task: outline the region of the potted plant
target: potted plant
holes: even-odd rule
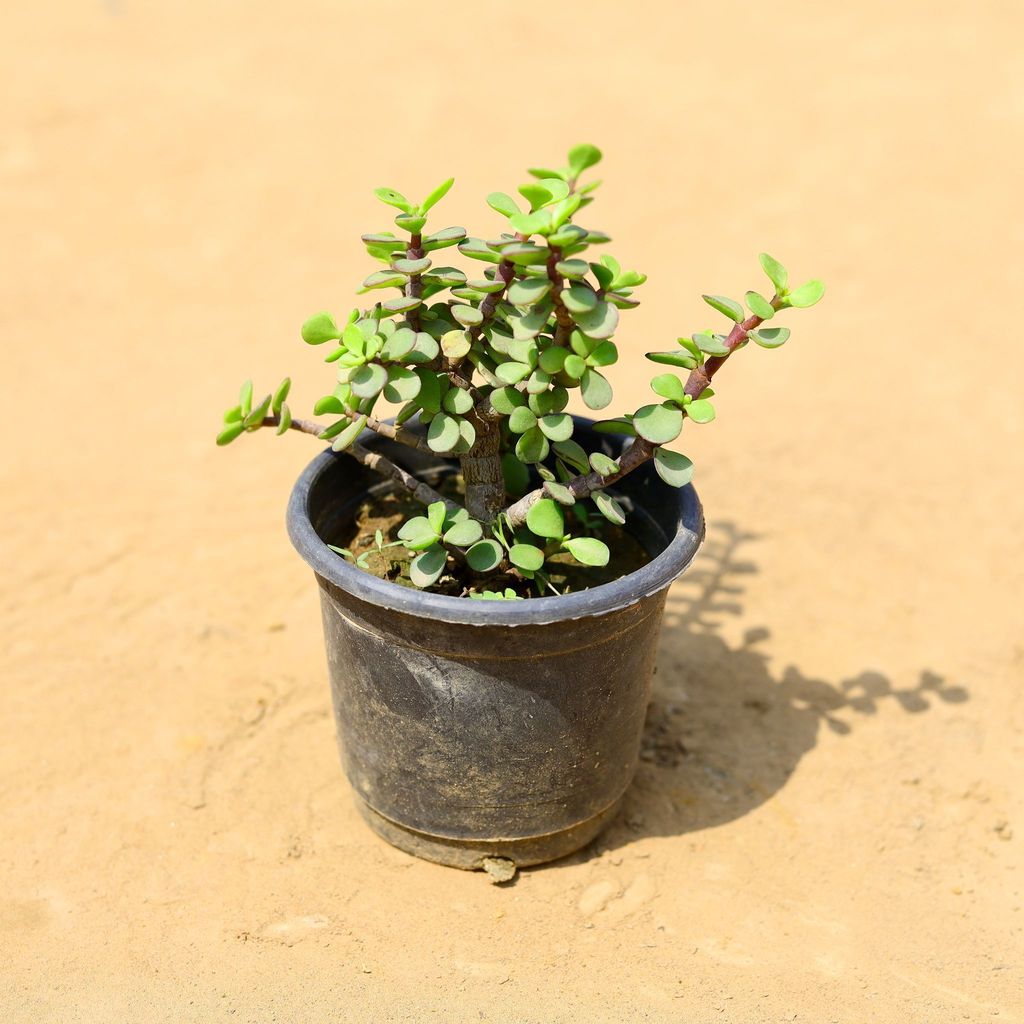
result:
[[[517,199],[495,192],[486,201],[503,224],[487,241],[454,226],[428,232],[427,219],[454,182],[449,178],[417,205],[392,189],[377,189],[399,229],[362,236],[369,254],[379,265],[360,290],[374,300],[340,320],[323,311],[302,324],[303,341],[327,348],[337,383],[313,408],[327,423],[293,418],[287,401],[289,380],[257,402],[249,381],[224,419],[219,445],[260,429],[295,430],[332,442],[299,477],[288,508],[289,536],[319,581],[333,698],[344,765],[364,817],[387,841],[423,857],[464,868],[488,868],[498,876],[567,854],[591,840],[614,814],[635,769],[667,587],[692,561],[705,531],[689,458],[669,448],[685,424],[713,421],[712,379],[734,353],[748,345],[778,348],[791,332],[773,322],[779,311],[815,304],[825,290],[818,280],[790,289],[784,266],[762,253],[771,295],[748,291],[744,303],[714,294],[703,298],[728,324],[679,338],[677,347],[645,354],[664,369],[650,381],[655,399],[633,412],[592,422],[565,412],[573,392],[593,411],[606,410],[613,398],[606,372],[619,358],[613,336],[646,276],[594,252],[609,236],[575,222],[600,183],[581,179],[602,157],[596,146],[572,148],[564,169],[533,168]],[[476,271],[446,265],[455,248]]]

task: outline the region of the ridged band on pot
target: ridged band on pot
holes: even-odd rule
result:
[[[477,601],[413,590],[370,575],[331,551],[367,496],[390,486],[349,458],[328,451],[315,458],[296,483],[287,512],[291,541],[314,570],[319,583],[333,699],[343,764],[371,825],[389,841],[419,856],[460,867],[479,867],[486,857],[502,856],[524,866],[560,857],[587,843],[612,815],[635,771],[667,586],[689,566],[703,537],[701,505],[692,486],[677,490],[662,482],[649,463],[619,481],[613,493],[630,508],[627,527],[654,557],[646,566],[616,581],[568,595],[507,602]],[[362,441],[427,478],[451,465],[373,434]],[[587,420],[577,419],[574,435],[586,448],[617,456],[623,438],[595,433]]]

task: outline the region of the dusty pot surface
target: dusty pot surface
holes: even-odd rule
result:
[[[589,842],[613,816],[635,771],[667,588],[690,564],[704,536],[701,505],[691,485],[679,490],[663,483],[649,463],[618,482],[614,492],[631,508],[627,528],[655,558],[618,581],[564,596],[512,601],[479,601],[412,590],[370,575],[330,550],[370,492],[389,487],[376,475],[328,450],[311,461],[293,489],[287,515],[291,542],[314,570],[319,585],[333,701],[343,765],[366,821],[389,842],[420,857],[462,868],[482,868],[488,858],[504,858],[524,867],[566,855]],[[369,434],[362,441],[427,479],[447,463]],[[575,435],[587,449],[619,455],[623,438],[593,432],[587,420],[578,420]]]

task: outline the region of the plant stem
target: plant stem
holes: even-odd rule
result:
[[[409,245],[406,251],[406,258],[412,260],[422,259],[425,254],[422,245],[421,234],[417,232],[411,235]],[[414,274],[409,277],[404,289],[406,297],[420,298],[422,294],[422,282],[420,274]],[[421,324],[419,312],[419,307],[406,313],[406,320],[411,330],[419,332],[421,328]]]
[[[402,467],[376,452],[369,450],[356,441],[343,453],[349,455],[368,468],[392,480],[408,490],[413,497],[424,505],[429,505],[438,501],[443,502],[447,510],[453,514],[460,510],[460,506],[449,499],[445,498],[427,484]],[[290,424],[290,428],[305,433],[318,436],[326,429],[324,425],[314,421],[293,419]],[[280,416],[272,415],[264,418],[261,427],[275,427],[280,425]]]
[[[641,437],[637,437],[618,460],[620,468],[618,472],[605,478],[594,472],[577,476],[568,482],[567,486],[575,499],[579,500],[590,496],[594,491],[606,488],[652,458],[660,446]],[[713,377],[730,356],[747,338],[750,331],[755,329],[764,321],[756,316],[751,316],[740,323],[736,323],[723,344],[729,350],[727,354],[708,358],[703,365],[692,370],[688,376],[684,389],[685,393],[695,399],[708,387]],[[513,529],[525,524],[528,510],[542,498],[551,497],[545,485],[529,493],[507,508],[504,513]],[[780,301],[776,295],[772,301],[773,308],[780,308]]]
[[[501,429],[498,423],[480,416],[474,411],[469,415],[476,431],[476,438],[470,451],[460,458],[460,466],[465,486],[466,508],[471,517],[487,524],[497,517],[501,511],[506,497],[500,454]]]
[[[561,259],[561,249],[552,246],[546,266],[548,278],[552,285],[551,295],[554,306],[556,325],[553,342],[555,346],[567,347],[575,323],[561,296],[564,280],[562,276],[557,269],[557,264]]]

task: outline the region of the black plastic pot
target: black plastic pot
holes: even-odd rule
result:
[[[691,485],[679,491],[663,483],[648,463],[619,482],[614,493],[632,505],[627,527],[654,557],[646,566],[614,582],[569,595],[507,602],[469,600],[413,590],[373,577],[330,550],[369,493],[391,486],[350,459],[327,451],[313,459],[294,487],[286,517],[293,544],[314,571],[319,584],[332,693],[343,764],[367,823],[392,844],[429,860],[462,868],[480,868],[488,858],[506,858],[521,867],[561,857],[587,844],[614,815],[635,771],[667,588],[690,564],[705,533],[701,505]],[[361,440],[428,480],[451,464],[370,434]],[[575,436],[587,449],[618,455],[623,438],[593,432],[587,420],[577,420]]]

